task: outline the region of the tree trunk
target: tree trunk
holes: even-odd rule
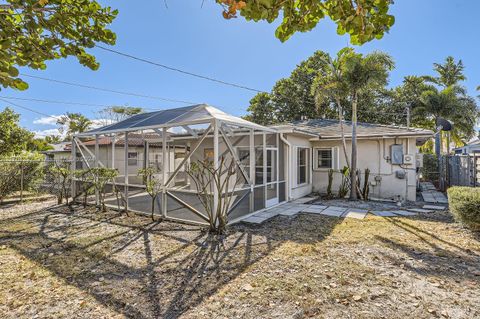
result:
[[[151,209],[151,217],[152,221],[155,221],[154,215],[155,205],[156,196],[152,196]]]
[[[346,162],[348,168],[349,166],[350,168],[349,160],[346,143],[344,128],[343,108],[342,107],[339,99],[337,99],[337,102],[339,114],[339,119],[341,131],[342,144]]]
[[[351,155],[350,178],[351,184],[350,195],[349,200],[357,200],[357,185],[356,181],[357,165],[357,142],[356,138],[357,118],[357,93],[355,92],[352,98],[352,138],[351,136],[352,142]]]

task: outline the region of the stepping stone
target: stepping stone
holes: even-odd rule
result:
[[[348,209],[344,207],[329,206],[328,208],[327,206],[327,209],[332,210],[344,212]]]
[[[311,206],[301,211],[304,213],[311,213],[318,214],[320,213],[327,208],[327,206],[313,205],[311,205]]]
[[[292,203],[299,204],[304,204],[312,201],[316,199],[312,197],[304,197],[302,198],[297,199],[293,201],[292,202]]]
[[[409,211],[421,213],[431,213],[432,211],[433,210],[429,210],[420,208],[411,208],[407,210],[409,210]]]
[[[301,209],[301,210],[310,208],[313,205],[305,204],[297,204],[292,207],[293,208],[297,208]]]
[[[263,223],[266,219],[267,218],[263,218],[255,216],[251,216],[243,220],[243,222],[255,224],[259,224]]]
[[[320,212],[320,214],[330,216],[341,217],[344,212],[342,211],[335,210],[331,210],[330,207]]]
[[[297,214],[301,211],[297,210],[286,210],[284,211],[279,213],[279,215],[286,216],[292,216]]]
[[[350,218],[360,219],[364,219],[368,212],[367,210],[355,209],[349,209],[343,216],[343,217]]]
[[[425,209],[440,210],[444,210],[447,208],[444,206],[429,205],[425,205],[421,208]]]
[[[404,216],[413,216],[417,215],[416,213],[407,211],[399,210],[395,211],[393,211],[391,212],[397,215]]]
[[[263,218],[271,218],[279,214],[279,212],[277,211],[266,211],[259,213],[252,216]]]
[[[397,215],[391,211],[372,211],[371,213],[377,216],[382,217],[395,217],[399,215]]]

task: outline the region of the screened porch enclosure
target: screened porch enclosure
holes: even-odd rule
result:
[[[117,170],[118,175],[114,181],[107,186],[106,205],[137,212],[150,213],[152,209],[152,200],[147,191],[145,178],[139,175],[139,170],[153,167],[154,173],[153,177],[159,185],[158,194],[153,206],[155,214],[168,219],[198,224],[208,224],[210,212],[206,211],[201,199],[210,195],[214,208],[229,200],[228,211],[228,223],[235,222],[254,212],[285,201],[285,185],[284,148],[278,133],[273,130],[227,114],[213,107],[204,104],[137,115],[126,120],[81,134],[76,135],[72,144],[72,156],[79,159],[75,168],[109,167]],[[212,185],[204,191],[200,191],[191,174],[194,163],[211,163],[215,169],[222,165],[232,165],[234,171],[227,180],[227,173],[220,177],[221,182],[226,185],[222,194],[217,194],[218,190]],[[82,193],[82,181],[75,179],[72,186],[74,194]],[[119,205],[114,189],[121,193],[124,199]],[[90,204],[98,204],[98,196],[90,196]],[[100,143],[108,138],[108,143]]]

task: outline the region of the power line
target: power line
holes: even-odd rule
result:
[[[137,57],[132,55],[115,50],[104,47],[100,45],[95,45],[97,48],[122,56],[142,62],[153,65],[172,71],[195,77],[206,80],[218,83],[225,85],[234,87],[259,93],[264,92],[264,91],[238,84],[221,80],[206,76],[194,73],[159,63],[142,58]]]
[[[24,109],[31,112],[44,116],[56,119],[57,121],[58,119],[58,118],[54,116],[32,109],[28,107],[23,106],[16,103],[14,103],[5,99],[0,97],[0,100],[8,104],[19,108]]]
[[[52,104],[73,105],[86,106],[109,108],[113,106],[116,106],[116,104],[109,104],[111,105],[103,104],[96,104],[79,102],[67,101],[50,100],[34,98],[25,98],[6,96],[0,96],[0,98],[11,100],[15,100],[28,101],[43,103]],[[144,110],[152,110],[156,111],[158,110],[162,110],[162,108],[149,108],[138,106]]]
[[[188,104],[199,104],[194,102],[167,98],[160,97],[140,94],[132,92],[128,92],[99,87],[88,85],[78,83],[70,82],[32,75],[21,73],[20,75],[31,78],[62,84],[90,89],[100,91],[118,94],[132,96],[152,99],[156,100],[160,100],[170,102]]]
[[[104,107],[109,107],[113,105],[109,105],[95,104],[78,102],[64,101],[53,100],[49,100],[33,98],[25,98],[6,96],[0,96],[1,98],[11,100],[31,101],[35,102],[46,103],[54,104],[75,105],[83,106]]]

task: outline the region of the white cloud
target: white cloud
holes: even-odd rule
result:
[[[60,133],[59,129],[48,129],[44,130],[33,131],[35,134],[35,138],[43,138],[50,135],[58,135],[64,137],[64,134]]]
[[[33,121],[34,124],[47,125],[56,126],[57,124],[57,120],[62,116],[60,115],[52,115],[49,117],[42,117]]]

